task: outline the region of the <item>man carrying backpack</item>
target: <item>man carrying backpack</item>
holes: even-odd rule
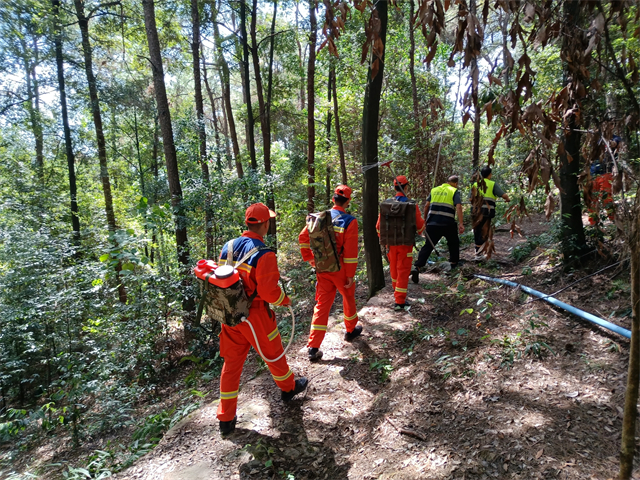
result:
[[[426,264],[431,253],[442,236],[446,238],[449,250],[451,267],[456,268],[459,262],[459,239],[458,234],[464,233],[463,216],[460,194],[458,188],[459,176],[451,175],[446,183],[432,189],[425,206],[425,214],[427,215],[426,228],[427,241],[420,251],[411,274],[412,281],[418,284],[420,271]],[[455,221],[456,212],[458,217],[458,226]]]
[[[221,434],[226,435],[234,431],[236,423],[237,398],[243,366],[251,346],[256,349],[256,338],[266,358],[276,358],[284,352],[274,313],[269,307],[269,303],[280,307],[290,305],[291,301],[278,284],[279,274],[275,252],[265,247],[263,239],[269,228],[270,219],[277,215],[261,202],[248,207],[245,213],[246,230],[240,238],[233,241],[232,260],[238,261],[254,248],[259,249],[243,263],[236,266],[242,279],[247,295],[253,300],[249,309],[248,322],[243,322],[233,327],[223,324],[220,335],[220,355],[225,359],[220,379],[220,401],[217,412]],[[278,387],[282,390],[281,397],[283,401],[288,402],[297,394],[305,390],[308,381],[304,376],[294,380],[294,375],[288,365],[286,357],[282,356],[278,361],[266,363]],[[228,244],[222,248],[219,264],[224,266],[229,259]],[[255,338],[250,326],[249,321],[255,332]]]
[[[355,283],[354,279],[358,260],[358,224],[356,218],[344,212],[350,203],[352,189],[346,185],[339,185],[335,190],[333,198],[334,206],[329,212],[308,215],[307,224],[298,237],[302,257],[316,269],[316,300],[308,343],[308,356],[310,361],[319,361],[323,354],[319,349],[326,333],[329,315],[337,290],[343,296],[343,314],[346,331],[344,340],[350,342],[362,334],[362,326],[358,324],[355,297]],[[330,212],[330,218],[325,214]]]
[[[389,205],[390,210],[394,210],[394,204],[411,202],[407,195],[410,187],[406,176],[400,175],[394,179],[394,186],[396,191],[395,198],[386,200],[381,207],[381,213],[378,218],[376,228],[382,244],[388,248],[388,257],[395,302],[394,311],[403,311],[408,304],[406,300],[410,272],[413,259],[413,249],[415,242],[415,234],[422,234],[424,227],[424,222],[418,204],[415,205],[415,228],[412,219],[405,216],[413,216],[412,212],[406,211],[401,219],[402,224],[398,225],[389,221],[387,213],[381,226],[382,210],[385,204]],[[394,230],[393,233],[386,230]],[[407,227],[411,223],[411,228]]]
[[[497,198],[502,197],[506,202],[510,201],[509,197],[492,179],[492,169],[488,166],[481,168],[481,174],[484,181],[484,187],[478,187],[478,182],[474,183],[472,187],[471,200],[473,205],[478,194],[482,199],[482,206],[480,212],[473,211],[474,225],[473,229],[475,244],[475,255],[474,260],[481,260],[485,258],[481,253],[482,247],[486,241],[489,235],[489,230],[491,227],[491,221],[495,216],[495,207]],[[481,214],[482,218],[476,218],[480,216]]]

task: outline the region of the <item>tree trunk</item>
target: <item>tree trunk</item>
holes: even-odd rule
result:
[[[330,66],[330,75],[332,79],[331,83],[333,91],[333,105],[335,121],[335,125],[336,139],[338,146],[342,179],[343,184],[348,184],[348,179],[346,167],[345,155],[339,119],[339,113],[337,92],[337,88],[336,84],[337,80],[334,64]]]
[[[246,134],[246,140],[250,158],[251,168],[253,171],[257,171],[257,164],[255,146],[254,119],[253,115],[250,83],[249,60],[249,49],[246,22],[247,24],[246,1],[242,0],[240,4],[241,37],[242,39],[242,63],[244,95],[247,109]]]
[[[211,208],[210,177],[207,159],[206,132],[204,117],[204,105],[203,101],[200,68],[200,17],[198,0],[191,0],[192,31],[192,50],[193,68],[194,88],[196,115],[199,143],[199,160],[201,168],[203,181],[206,190],[205,199],[205,228],[206,258],[214,258],[213,245]]]
[[[414,117],[416,124],[419,128],[418,110],[419,106],[417,90],[417,85],[415,73],[415,47],[414,24],[414,20],[415,0],[410,0],[410,10],[409,33],[410,42],[409,63],[410,76],[411,80],[413,109]]]
[[[264,114],[266,121],[266,126],[269,136],[269,156],[265,150],[265,173],[271,176],[271,150],[270,146],[271,138],[271,115],[270,117],[272,98],[273,72],[273,66],[275,39],[275,30],[278,4],[278,0],[274,0],[274,6],[270,34],[269,62],[267,86],[267,96]],[[275,197],[271,186],[268,191],[267,204],[269,208],[275,211]],[[271,221],[269,234],[276,236],[277,232],[276,218]]]
[[[33,42],[33,48],[34,56],[31,68],[31,75],[33,87],[33,91],[34,109],[37,121],[36,124],[37,126],[34,132],[36,137],[36,168],[42,181],[44,177],[44,143],[42,123],[42,119],[40,109],[40,103],[39,84],[36,71],[36,68],[39,62],[39,53],[37,39],[34,35]]]
[[[631,287],[632,319],[629,363],[622,430],[619,479],[628,480],[632,478],[633,463],[635,451],[635,442],[636,422],[638,413],[637,408],[640,371],[640,206],[636,200],[635,213],[631,218],[633,222],[629,241],[631,254]],[[636,195],[636,199],[640,198],[640,187]]]
[[[216,168],[220,171],[222,168],[221,155],[222,147],[220,138],[221,128],[219,124],[216,106],[215,102],[214,93],[208,79],[206,64],[206,60],[204,54],[204,48],[201,42],[200,47],[200,54],[202,62],[202,70],[203,78],[208,97],[210,102],[212,118],[214,130],[214,136],[216,152]],[[227,165],[230,170],[232,168],[231,159],[228,142],[227,141],[225,149],[225,154],[227,161]]]
[[[478,82],[472,79],[472,100],[474,108],[474,124],[473,140],[472,161],[472,165],[474,173],[479,169],[479,161],[480,126],[481,122],[478,100]],[[470,69],[471,75],[473,78],[473,72],[478,70],[478,63],[477,58],[475,55],[471,60]],[[472,15],[477,17],[477,4],[476,0],[470,0],[470,12]]]
[[[36,156],[35,166],[38,179],[42,182],[44,173],[43,170],[44,161],[43,146],[43,135],[40,110],[39,107],[39,94],[37,84],[36,68],[37,58],[34,58],[35,52],[31,53],[25,37],[19,39],[22,46],[23,55],[22,59],[25,71],[25,80],[27,92],[27,101],[25,102],[28,112],[35,144]],[[36,41],[34,37],[34,45],[37,46]]]
[[[308,183],[307,192],[308,196],[307,205],[308,212],[311,213],[315,210],[314,198],[315,194],[315,120],[314,116],[315,110],[315,66],[316,54],[315,54],[317,35],[316,8],[316,0],[309,0],[310,27],[309,44],[309,52],[307,74],[307,80],[308,136]]]
[[[500,25],[502,40],[502,62],[504,67],[503,74],[503,82],[506,89],[510,87],[511,68],[509,64],[510,53],[508,48],[509,22],[510,16],[508,12],[501,10],[500,17]],[[506,136],[506,145],[509,150],[512,145],[511,136]]]
[[[80,246],[80,226],[78,213],[77,194],[76,176],[75,171],[75,160],[68,116],[62,47],[62,28],[59,16],[60,4],[60,0],[52,0],[53,13],[55,20],[55,34],[54,38],[59,96],[60,96],[61,112],[65,142],[65,148],[67,160],[69,181],[71,221],[73,236],[73,242],[75,246]]]
[[[562,250],[565,263],[582,254],[586,245],[582,217],[580,190],[578,184],[578,177],[580,173],[580,155],[581,133],[576,131],[577,119],[574,112],[568,118],[567,129],[563,130],[561,139],[564,145],[564,152],[560,154],[560,187],[562,232]],[[580,36],[578,24],[581,12],[581,2],[565,2],[564,7],[565,28],[570,30],[563,35],[563,51],[570,52],[572,43],[579,42]],[[564,61],[564,84],[569,83],[570,79],[576,76],[580,68],[576,65],[570,65]],[[567,108],[572,108],[577,105],[570,104]]]
[[[331,208],[331,169],[330,162],[331,138],[332,116],[332,95],[333,91],[332,86],[332,80],[331,69],[330,69],[327,86],[327,100],[328,104],[326,126],[326,168],[325,191],[326,200],[325,202],[328,208]]]
[[[296,35],[296,41],[298,49],[298,53],[300,72],[299,97],[299,109],[302,110],[305,108],[305,89],[304,66],[304,58],[302,44],[297,34]],[[295,23],[295,31],[298,32],[299,30],[299,21],[298,17],[300,16],[299,9],[299,0],[296,0]]]
[[[258,53],[258,46],[256,29],[257,19],[257,0],[253,0],[251,14],[250,33],[252,45],[251,48],[251,53],[254,70],[254,74],[256,83],[256,91],[258,100],[259,114],[263,144],[263,152],[265,171],[270,173],[271,169],[270,158],[270,128],[266,114],[266,109],[263,88],[262,78]]]
[[[370,168],[364,173],[363,196],[363,233],[369,290],[369,298],[385,286],[381,253],[376,228],[379,201],[378,182],[378,168]],[[380,102],[384,72],[384,63],[385,53],[383,49],[381,58],[373,54],[369,68],[364,100],[362,136],[363,142],[363,165],[375,165],[378,161],[378,129]],[[380,21],[380,38],[385,47],[388,18],[387,7],[387,0],[379,0],[376,7]],[[376,76],[372,79],[372,64],[378,61],[379,69]]]
[[[187,232],[187,224],[184,210],[177,158],[172,128],[171,118],[164,79],[164,73],[155,17],[154,0],[143,0],[144,20],[149,49],[150,60],[153,76],[155,94],[159,121],[162,137],[171,201],[175,218],[175,232],[178,261],[182,267],[182,285],[185,290],[182,306],[187,315],[184,322],[184,334],[187,342],[192,338],[191,323],[194,306],[194,298],[186,292],[189,282],[190,272],[189,259],[190,253]]]
[[[417,90],[417,83],[415,73],[415,38],[414,33],[415,29],[414,18],[415,0],[410,0],[410,10],[409,33],[410,41],[409,64],[410,77],[411,81],[413,110],[414,126],[416,142],[414,149],[415,160],[416,164],[421,164],[421,155],[423,150],[422,145],[422,139],[423,133],[421,129],[421,124],[419,116],[419,104]],[[433,180],[435,183],[435,178]]]
[[[220,68],[219,71],[222,88],[222,92],[224,107],[226,114],[232,144],[233,152],[238,178],[244,178],[243,169],[240,157],[239,143],[236,128],[231,102],[230,83],[230,74],[228,65],[223,53],[222,42],[217,22],[217,9],[213,13],[212,23],[214,35],[214,39],[217,51],[217,60]]]
[[[108,229],[111,234],[115,233],[117,226],[114,212],[110,180],[107,163],[106,144],[103,128],[101,109],[99,100],[96,80],[93,71],[92,54],[88,26],[88,20],[84,12],[84,4],[83,0],[74,0],[76,12],[81,33],[86,75],[89,89],[91,108],[96,135],[100,168],[100,174],[102,182],[105,207]],[[118,278],[119,286],[119,298],[122,303],[126,303],[127,299],[125,288],[119,274],[121,270],[121,265],[119,262],[115,269]]]
[[[159,150],[159,125],[157,113],[154,116],[154,124],[151,168],[154,180],[152,192],[150,196],[152,205],[157,203],[157,195],[159,172],[158,158]],[[156,234],[157,230],[154,226],[152,236],[152,244],[157,245],[157,238]],[[153,265],[154,261],[155,250],[152,246],[150,254],[150,261]]]

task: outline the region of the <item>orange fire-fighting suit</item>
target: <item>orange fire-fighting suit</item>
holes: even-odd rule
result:
[[[613,178],[612,173],[604,173],[604,174],[596,176],[593,181],[592,195],[594,200],[592,204],[588,205],[589,217],[589,221],[590,225],[595,225],[597,222],[600,207],[604,207],[607,211],[609,219],[613,221],[615,217],[612,186]]]
[[[394,293],[395,303],[399,305],[405,305],[408,287],[408,283],[413,261],[413,246],[406,245],[388,246],[388,258],[390,266],[390,272]],[[422,217],[419,206],[416,203],[416,224],[417,234],[423,234],[425,223]],[[409,199],[401,192],[396,192],[396,200],[405,202]],[[376,225],[376,230],[380,235],[380,215]]]
[[[344,208],[335,205],[331,211],[336,240],[336,244],[341,268],[338,272],[317,272],[316,305],[314,309],[310,334],[307,347],[312,348],[319,348],[327,331],[329,313],[334,301],[337,289],[343,297],[343,317],[347,333],[352,332],[358,322],[355,299],[355,281],[347,290],[347,278],[353,278],[356,271],[358,259],[358,224],[355,218],[345,212]],[[308,231],[306,226],[299,235],[300,248],[303,259],[315,266],[313,254],[310,248]]]
[[[290,301],[278,284],[279,274],[276,257],[273,251],[261,250],[250,257],[248,261],[236,267],[241,277],[248,296],[252,295],[257,289],[257,294],[250,307],[248,320],[252,325],[263,354],[269,359],[275,359],[283,352],[283,348],[274,313],[267,304],[280,305],[289,305]],[[220,336],[220,353],[224,360],[220,381],[220,401],[217,412],[217,418],[221,421],[232,421],[236,415],[237,401],[240,379],[244,363],[251,346],[256,350],[255,339],[247,323],[243,322],[233,328],[223,324]],[[267,362],[268,367],[278,387],[284,391],[291,391],[295,388],[294,376],[284,356],[276,362]],[[264,246],[263,237],[251,231],[246,231],[234,243],[234,259],[238,260],[255,247]],[[227,253],[226,244],[221,251],[219,265],[226,265]]]

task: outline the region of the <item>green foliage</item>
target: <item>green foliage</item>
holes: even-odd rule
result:
[[[394,369],[390,359],[384,358],[374,358],[370,360],[370,370],[378,372],[380,383],[384,383],[389,377]]]
[[[525,356],[531,356],[537,359],[543,359],[546,353],[556,354],[541,334],[536,331],[539,329],[548,325],[543,322],[536,323],[538,315],[534,313],[522,330],[513,336],[505,335],[501,338],[495,338],[490,341],[502,349],[500,356],[500,367],[510,369],[513,365],[515,361]],[[483,337],[483,339],[491,338],[489,334]]]

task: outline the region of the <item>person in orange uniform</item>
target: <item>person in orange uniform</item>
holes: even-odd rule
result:
[[[395,301],[394,311],[402,311],[409,305],[406,299],[408,288],[408,283],[413,261],[413,245],[398,245],[394,246],[389,246],[388,257]],[[402,174],[394,179],[394,185],[396,192],[395,197],[396,201],[405,202],[409,201],[408,194],[410,187],[407,177]],[[423,234],[425,222],[422,217],[419,206],[416,203],[416,226],[417,234]],[[376,227],[378,234],[380,234],[380,217],[379,215]]]
[[[329,313],[334,301],[337,289],[343,297],[343,312],[346,331],[344,340],[350,342],[362,334],[362,325],[357,325],[358,321],[355,298],[355,283],[354,279],[358,260],[358,224],[356,219],[345,211],[351,201],[352,189],[346,185],[340,185],[335,189],[333,198],[334,206],[331,210],[332,222],[336,240],[336,246],[340,263],[340,270],[336,272],[317,272],[316,299],[308,345],[308,356],[310,361],[316,361],[321,359],[323,354],[319,349],[327,331]],[[306,225],[299,236],[300,249],[303,259],[315,267],[313,252],[310,248],[308,231]]]
[[[280,277],[275,253],[268,249],[260,249],[244,263],[236,267],[242,279],[246,292],[249,297],[256,293],[250,307],[248,320],[254,328],[258,343],[266,359],[275,359],[284,352],[274,313],[268,305],[287,306],[291,304],[290,300],[278,284]],[[220,379],[220,400],[217,412],[221,434],[226,435],[235,430],[238,391],[243,366],[251,346],[257,351],[256,341],[250,327],[245,321],[232,328],[223,324],[220,335],[220,355],[225,359]],[[270,221],[276,214],[260,202],[247,207],[244,218],[248,228],[241,236],[233,242],[233,260],[237,261],[255,247],[264,247],[264,235],[268,232]],[[286,402],[305,389],[309,381],[304,376],[296,379],[287,362],[286,357],[282,356],[277,362],[266,362],[277,386],[282,390],[281,399]],[[219,265],[227,264],[228,257],[227,244],[222,248]]]

